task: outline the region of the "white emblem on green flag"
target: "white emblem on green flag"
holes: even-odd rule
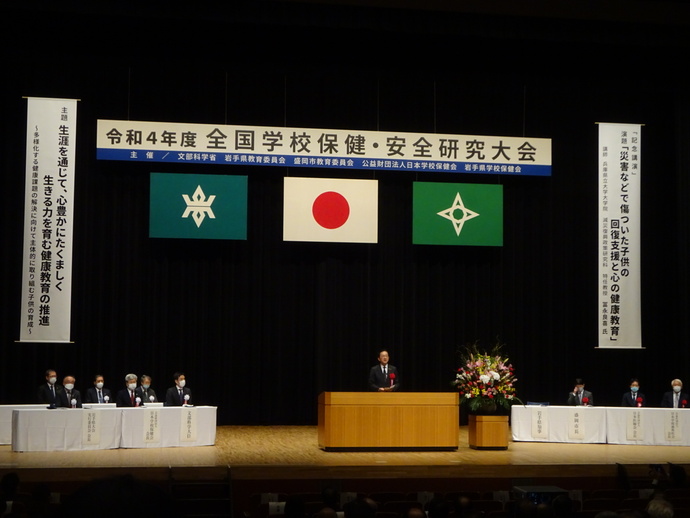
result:
[[[230,239],[245,240],[247,233],[247,176],[210,175],[151,173],[150,178],[151,191],[150,196],[150,225],[149,236],[159,238]]]
[[[417,182],[413,183],[413,244],[424,244],[482,246],[503,246],[503,193],[501,185],[466,184],[446,183]]]

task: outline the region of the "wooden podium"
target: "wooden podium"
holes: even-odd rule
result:
[[[318,437],[319,447],[327,451],[360,450],[457,450],[459,443],[459,396],[457,392],[440,393],[364,392],[323,392],[318,397]]]

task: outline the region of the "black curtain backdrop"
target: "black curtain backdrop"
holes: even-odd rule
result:
[[[519,17],[410,10],[259,2],[219,14],[203,6],[188,13],[36,10],[3,5],[0,26],[3,40],[2,149],[0,160],[3,176],[0,333],[0,404],[32,402],[46,367],[76,376],[78,388],[87,389],[95,372],[103,373],[111,390],[123,387],[125,373],[150,374],[159,396],[172,384],[173,371],[184,370],[197,404],[219,405],[219,424],[316,424],[316,398],[321,391],[365,391],[368,371],[383,347],[400,370],[404,391],[450,391],[459,346],[476,341],[489,348],[499,337],[516,368],[521,399],[564,403],[574,377],[584,377],[598,404],[616,405],[634,375],[652,402],[659,400],[675,376],[690,381],[688,307],[689,92],[681,57],[688,56],[687,24],[661,26],[653,23]],[[96,119],[115,119],[544,137],[553,138],[553,174],[550,178],[211,165],[153,164],[95,161]],[[26,101],[21,96],[79,98],[72,333],[73,344],[18,344],[22,247]],[[642,236],[643,350],[597,350],[597,122],[642,122]],[[249,175],[249,219],[247,241],[148,239],[149,172]],[[282,188],[284,176],[330,176],[379,179],[379,243],[374,245],[282,242]],[[500,248],[411,245],[412,181],[498,183],[504,186],[504,246]]]

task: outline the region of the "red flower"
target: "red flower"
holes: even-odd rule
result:
[[[583,396],[582,401],[585,405],[589,403],[589,399],[590,398],[584,397]]]
[[[682,407],[685,408],[687,404],[687,400],[682,400]]]

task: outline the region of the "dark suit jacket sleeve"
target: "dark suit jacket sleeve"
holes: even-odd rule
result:
[[[166,393],[166,398],[164,406],[180,406],[178,394],[176,387],[170,387]]]
[[[672,392],[667,392],[663,395],[661,403],[661,407],[666,408],[672,408],[673,406],[673,396]]]
[[[568,397],[567,402],[566,404],[570,406],[575,406],[579,405],[579,398],[576,396],[571,392]]]
[[[128,389],[123,389],[117,392],[116,401],[116,407],[131,407],[132,405]]]
[[[369,391],[378,391],[379,387],[380,387],[378,378],[377,374],[380,373],[380,366],[373,366],[370,371],[368,385],[369,383]]]
[[[95,388],[92,387],[87,389],[85,395],[84,402],[88,404],[91,403],[98,403],[97,398],[96,392]]]
[[[392,391],[399,391],[401,386],[400,376],[398,371],[396,367],[394,366],[389,365],[389,373],[391,374],[395,374],[394,385],[393,383]]]
[[[158,402],[158,399],[154,389],[150,388],[148,392],[149,392],[149,395],[153,395],[154,397],[154,402]]]

